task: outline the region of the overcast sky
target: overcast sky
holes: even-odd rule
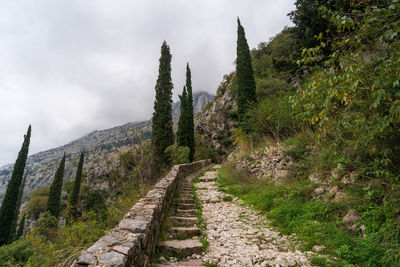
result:
[[[174,101],[184,85],[185,65],[188,60],[192,70],[193,91],[203,90],[214,94],[223,75],[234,70],[236,42],[236,16],[240,17],[250,48],[256,47],[259,42],[268,40],[282,30],[285,25],[292,25],[287,15],[294,7],[294,0],[141,0],[2,0],[0,11],[0,166],[15,161],[28,125],[32,124],[30,154],[62,145],[96,129],[103,129],[134,121],[151,119],[154,97],[154,87],[158,72],[158,62],[162,41],[166,40],[170,46],[172,55],[172,77],[174,85]]]

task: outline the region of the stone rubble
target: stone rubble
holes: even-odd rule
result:
[[[222,200],[228,195],[219,191],[215,181],[216,171],[209,171],[199,178],[200,182],[196,183],[197,193],[202,205],[202,213],[207,225],[206,231],[208,236],[209,246],[209,251],[202,256],[203,262],[214,263],[221,267],[228,266],[274,266],[278,267],[295,266],[311,266],[305,254],[296,249],[295,244],[286,237],[268,227],[268,222],[263,215],[244,206],[243,202],[237,198],[233,198],[232,202]]]
[[[284,183],[286,177],[288,173],[288,169],[292,166],[293,162],[291,158],[287,155],[285,155],[283,145],[277,145],[275,146],[266,146],[263,150],[257,151],[251,153],[248,158],[242,159],[238,158],[234,158],[238,156],[234,154],[228,157],[228,161],[236,160],[236,169],[247,169],[252,174],[260,178],[269,178],[273,180],[277,183]]]

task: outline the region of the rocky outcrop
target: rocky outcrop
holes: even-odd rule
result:
[[[218,96],[212,101],[210,106],[197,116],[194,121],[195,131],[205,138],[209,139],[216,150],[220,155],[224,155],[226,157],[232,148],[232,141],[233,130],[238,127],[237,121],[235,118],[235,114],[237,107],[237,101],[236,97],[231,90],[226,90],[223,94]]]
[[[156,238],[159,232],[161,224],[166,216],[171,204],[175,190],[180,179],[188,174],[205,167],[210,164],[210,160],[205,160],[192,163],[178,165],[174,166],[170,173],[160,180],[146,196],[140,199],[124,217],[117,226],[110,231],[87,250],[83,252],[73,266],[148,266],[156,244]]]
[[[234,160],[236,161],[236,169],[246,169],[252,174],[260,178],[269,178],[273,180],[278,183],[284,183],[289,169],[293,163],[292,159],[287,155],[285,155],[283,146],[278,144],[274,145],[270,145],[261,150],[252,152],[249,156],[242,159],[235,159],[235,153],[231,154],[228,159],[229,161]]]

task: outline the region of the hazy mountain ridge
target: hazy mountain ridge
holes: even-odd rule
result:
[[[134,139],[131,135],[131,129],[138,127],[143,130],[145,137],[151,137],[151,120],[139,122],[131,122],[111,128],[103,130],[96,130],[85,135],[67,144],[31,155],[28,158],[26,168],[28,172],[28,177],[25,188],[25,194],[31,192],[37,188],[49,185],[53,178],[55,171],[64,152],[66,152],[66,157],[65,180],[71,179],[74,175],[80,151],[84,148],[87,153],[85,161],[85,169],[89,169],[94,160],[101,160],[106,159],[109,154],[117,151],[122,147],[127,146],[134,143]],[[198,113],[215,97],[206,92],[198,92],[193,95],[194,112]],[[0,167],[0,202],[3,199],[8,181],[11,175],[13,164],[8,164]],[[173,112],[174,124],[176,124],[180,114],[180,102],[173,103]]]

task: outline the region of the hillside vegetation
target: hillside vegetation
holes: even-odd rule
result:
[[[226,166],[221,170],[219,181],[222,189],[242,198],[257,209],[262,210],[283,233],[294,233],[303,243],[303,249],[320,251],[321,257],[314,256],[312,263],[323,266],[398,266],[400,262],[399,236],[400,232],[399,134],[400,96],[400,39],[400,3],[396,1],[316,1],[298,0],[294,11],[289,15],[296,26],[284,30],[268,42],[261,43],[251,51],[258,103],[247,112],[244,127],[235,131],[234,135],[239,148]],[[256,154],[263,153],[264,147],[280,147],[291,160],[285,179],[277,182],[267,177],[256,177],[254,170],[259,163]],[[219,96],[226,90],[237,92],[238,88],[236,74],[226,75],[227,85],[219,88]],[[239,160],[246,162],[245,167],[238,167]]]

